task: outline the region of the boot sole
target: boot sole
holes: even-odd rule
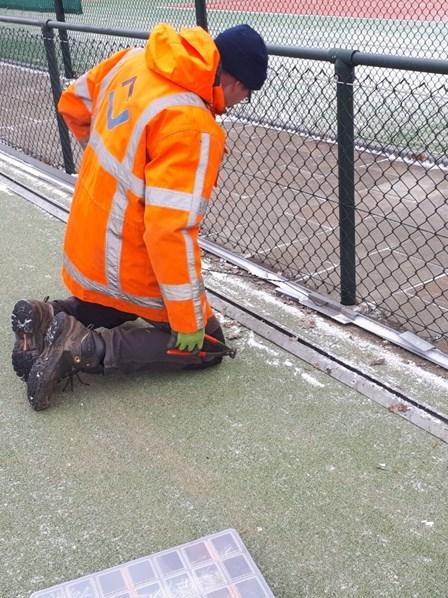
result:
[[[49,351],[58,337],[59,337],[64,328],[64,318],[60,318],[54,317],[47,331],[45,339],[45,348],[42,354],[34,363],[29,376],[27,386],[27,394],[29,403],[34,410],[39,411],[48,408],[50,398],[57,380],[55,375],[55,371],[63,354],[62,344],[59,349],[54,349],[48,357]]]
[[[36,352],[31,350],[24,351],[23,345],[23,334],[32,335],[35,331],[36,322],[34,321],[33,306],[29,301],[24,300],[20,300],[14,306],[11,317],[11,324],[13,332],[17,335],[12,355],[12,363],[14,371],[18,377],[25,381],[27,380],[34,361],[37,356]]]

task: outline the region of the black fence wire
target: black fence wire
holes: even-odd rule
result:
[[[224,161],[216,194],[202,226],[203,237],[314,291],[324,294],[345,305],[354,305],[366,315],[399,330],[413,332],[446,351],[448,324],[448,200],[448,91],[447,87],[448,61],[387,56],[342,50],[324,50],[270,46],[269,79],[261,92],[253,94],[252,103],[232,109],[221,120],[228,133],[229,154]],[[54,102],[69,80],[63,48],[69,46],[71,75],[79,75],[107,55],[119,50],[130,37],[134,45],[143,45],[146,32],[88,30],[85,26],[50,22],[31,25],[26,19],[13,25],[0,16],[0,55],[4,57],[0,64],[0,142],[71,173],[77,169],[82,152],[60,119],[55,116]],[[56,31],[67,31],[67,38],[61,40]],[[75,27],[83,38],[71,36]]]

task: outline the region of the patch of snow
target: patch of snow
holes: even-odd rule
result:
[[[248,293],[252,293],[256,292],[257,295],[262,295],[262,300],[274,304],[289,313],[296,315],[302,315],[300,308],[294,305],[286,304],[283,300],[273,296],[269,293],[260,288],[254,289],[251,283],[237,275],[228,272],[224,273],[220,272],[210,272],[211,275],[218,280],[228,284],[229,273],[232,277],[232,285],[233,285],[242,289],[246,292],[245,296],[247,297]]]
[[[250,331],[249,336],[248,334],[247,344],[252,347],[254,347],[260,349],[273,356],[278,357],[280,356],[280,351],[275,350],[265,344],[264,343],[257,340],[253,331]]]
[[[10,190],[8,186],[3,184],[0,184],[0,192],[3,192],[7,194],[7,195],[14,196],[14,193]]]
[[[311,375],[306,372],[301,372],[303,373],[301,375],[303,379],[309,383],[314,386],[321,387],[322,387],[326,386]]]

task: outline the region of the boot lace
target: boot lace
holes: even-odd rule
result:
[[[90,386],[90,384],[82,379],[79,370],[76,366],[72,366],[71,371],[65,375],[63,379],[67,378],[62,391],[62,393],[66,391],[69,386],[72,393],[74,390],[74,378],[82,385],[86,386]],[[90,331],[94,330],[94,324],[89,324],[86,328]]]

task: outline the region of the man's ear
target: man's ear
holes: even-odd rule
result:
[[[213,88],[213,107],[216,113],[217,114],[221,114],[225,113],[226,109],[223,87],[219,85],[214,87]]]

